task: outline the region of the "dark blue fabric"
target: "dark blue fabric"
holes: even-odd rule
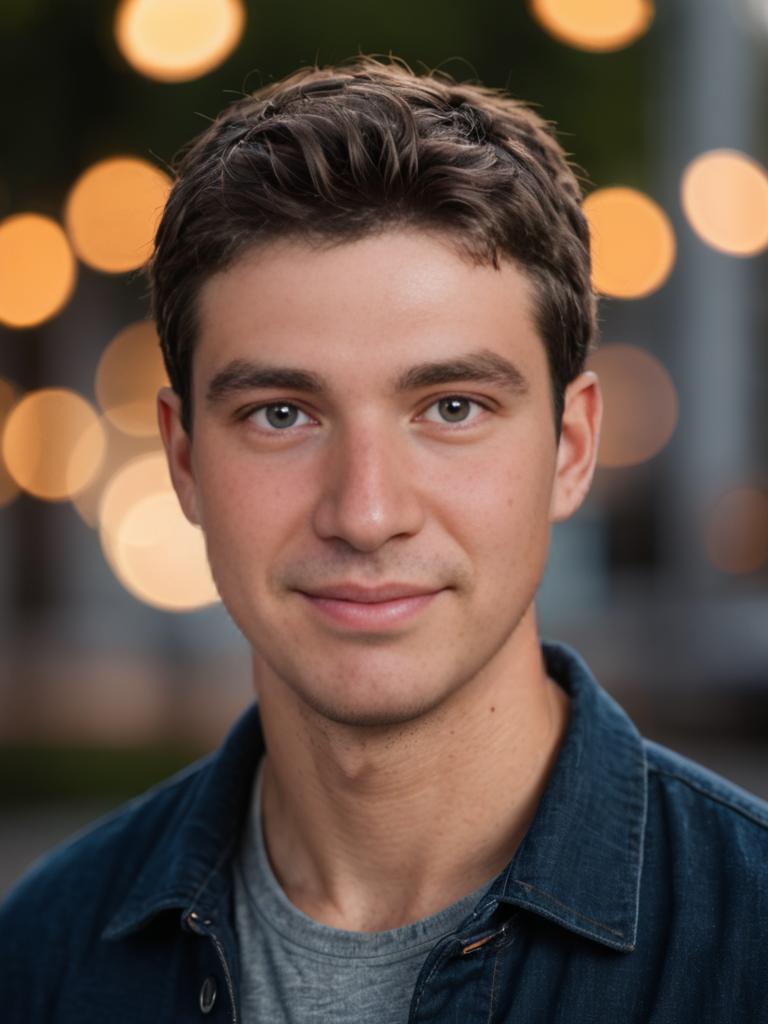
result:
[[[491,1024],[495,1022],[665,1024],[768,1021],[768,805],[705,769],[639,735],[629,718],[599,686],[578,654],[561,644],[544,644],[548,671],[570,693],[572,718],[534,821],[512,860],[457,932],[439,942],[427,956],[412,997],[409,1024]],[[42,1024],[237,1021],[238,960],[232,908],[231,860],[248,806],[255,767],[265,750],[256,706],[243,716],[218,752],[124,807],[39,862],[0,906],[0,1019],[6,1024]]]

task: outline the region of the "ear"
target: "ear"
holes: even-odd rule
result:
[[[169,387],[164,387],[159,390],[157,397],[157,415],[160,432],[166,454],[170,476],[184,515],[193,525],[200,525],[200,519],[192,456],[192,443],[181,422],[181,400],[177,393]]]
[[[602,397],[598,377],[593,371],[584,371],[567,386],[564,398],[564,408],[550,508],[550,522],[557,522],[568,518],[579,508],[587,494],[593,478],[596,463],[603,408]]]

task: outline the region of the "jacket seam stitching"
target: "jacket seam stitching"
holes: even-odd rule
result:
[[[688,777],[660,766],[649,764],[649,770],[661,775],[677,780],[704,796],[742,815],[746,818],[763,827],[768,829],[768,818],[760,817],[748,808],[735,801],[717,793]]]
[[[491,1024],[495,1015],[499,995],[498,984],[499,961],[500,961],[502,949],[498,948],[495,953],[493,968],[491,987],[491,994],[489,1004],[489,1011],[486,1024]]]
[[[611,927],[598,919],[594,919],[586,915],[579,912],[569,905],[557,899],[550,894],[529,883],[518,880],[518,884],[545,897],[550,901],[560,907],[568,911],[578,918],[604,929],[609,932],[623,939],[627,938],[626,933]]]
[[[416,1019],[423,997],[430,982],[436,973],[442,966],[444,962],[448,959],[449,951],[445,950],[436,960],[429,972],[428,976],[424,979],[419,990],[413,1010],[413,1014],[409,1019]]]
[[[224,850],[199,885],[192,898],[190,906],[195,907],[207,888],[212,877],[218,873],[227,860],[231,859],[232,854],[237,842],[230,841]]]

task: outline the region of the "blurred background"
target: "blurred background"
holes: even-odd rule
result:
[[[507,89],[557,123],[561,142],[582,170],[601,306],[602,346],[590,361],[603,380],[607,413],[592,496],[572,521],[556,526],[539,608],[544,636],[572,643],[644,731],[768,798],[768,351],[767,0],[586,0],[424,0],[422,4],[235,0],[3,0],[0,10],[0,89],[3,123],[0,169],[0,895],[37,854],[93,817],[215,747],[251,696],[247,646],[218,601],[206,565],[201,535],[184,521],[170,487],[155,423],[155,393],[165,380],[141,271],[171,179],[173,155],[230,101],[303,65],[333,63],[363,52],[397,55],[422,72],[433,68]]]

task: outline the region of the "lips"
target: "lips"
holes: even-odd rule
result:
[[[429,587],[404,583],[392,583],[384,584],[374,587],[367,587],[352,583],[342,583],[301,592],[310,597],[347,601],[365,604],[371,604],[427,595],[436,593],[441,588]]]
[[[405,627],[437,600],[443,589],[427,590],[422,586],[402,583],[391,583],[371,588],[349,583],[315,589],[311,592],[300,591],[304,600],[324,622],[348,631],[385,632]]]

